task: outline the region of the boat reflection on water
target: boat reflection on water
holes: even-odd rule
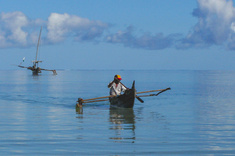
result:
[[[133,108],[116,108],[110,107],[110,116],[109,114],[110,128],[108,128],[116,133],[113,134],[115,135],[109,138],[118,142],[130,142],[134,143],[135,141],[135,117]]]
[[[78,106],[77,104],[75,107],[77,115],[78,114],[83,114],[83,108]]]

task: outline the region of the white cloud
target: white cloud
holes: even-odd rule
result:
[[[194,47],[205,47],[213,45],[222,45],[231,42],[230,37],[234,35],[235,9],[233,6],[233,1],[231,0],[198,0],[198,8],[194,10],[193,15],[198,18],[198,22],[194,27],[192,31],[182,40],[182,44],[177,46],[181,48]]]
[[[26,45],[27,43],[27,39],[28,33],[22,30],[23,27],[27,26],[29,21],[28,20],[26,16],[23,13],[19,12],[13,12],[11,13],[1,13],[0,16],[0,24],[1,22],[0,31],[0,40],[4,43],[1,43],[1,46],[8,46],[12,44],[19,44]]]
[[[55,42],[54,43],[63,41],[68,35],[73,35],[75,40],[80,40],[78,41],[85,40],[92,40],[100,36],[103,32],[108,26],[106,23],[104,23],[97,21],[92,21],[88,19],[79,17],[74,15],[64,14],[53,13],[49,16],[48,21],[48,26],[47,24],[48,33],[48,38],[51,42]]]
[[[231,29],[234,33],[235,31],[235,22],[232,22],[231,27]]]
[[[108,24],[98,21],[94,21],[74,15],[53,13],[48,17],[48,21],[46,21],[39,19],[30,20],[24,13],[20,12],[12,12],[8,13],[0,13],[0,48],[17,47],[23,47],[32,46],[36,44],[39,32],[40,26],[46,27],[47,29],[46,33],[48,34],[43,38],[45,42],[43,43],[55,43],[63,41],[69,37],[73,37],[77,41],[93,41],[102,35],[107,27],[108,29]]]
[[[213,16],[215,15],[219,17],[218,18],[226,22],[229,22],[234,16],[234,11],[233,4],[232,0],[202,0],[198,0],[200,10],[203,11],[208,11],[208,15],[207,18],[209,19]]]

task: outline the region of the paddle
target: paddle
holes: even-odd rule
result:
[[[138,96],[135,97],[142,103],[144,103],[144,101]]]

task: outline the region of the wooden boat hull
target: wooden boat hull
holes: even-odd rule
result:
[[[129,108],[133,108],[135,100],[136,95],[135,82],[136,81],[134,81],[131,89],[125,91],[125,93],[121,95],[109,98],[111,108],[112,107],[116,107]]]
[[[33,70],[32,69],[33,75],[39,75],[37,74],[41,73],[41,69],[39,67],[37,68]]]

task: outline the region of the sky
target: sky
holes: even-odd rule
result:
[[[144,0],[45,0],[35,0],[31,1],[27,0],[0,0],[0,70],[19,69],[16,65],[21,63],[25,66],[31,66],[36,54],[37,44],[41,26],[42,30],[39,52],[39,59],[43,61],[39,67],[51,69],[80,70],[231,70],[235,70],[235,0]],[[25,56],[25,62],[21,61]]]

